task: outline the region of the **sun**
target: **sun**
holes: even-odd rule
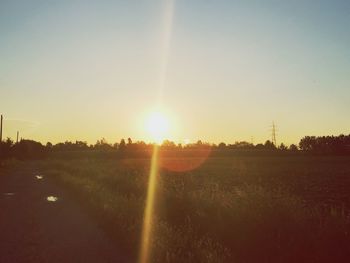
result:
[[[166,136],[168,135],[169,129],[169,121],[163,113],[159,112],[152,112],[148,117],[146,121],[146,129],[149,134],[150,138],[153,142],[160,143],[165,139],[167,139]]]

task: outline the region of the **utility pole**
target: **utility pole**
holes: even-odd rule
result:
[[[273,121],[272,128],[272,135],[271,133],[272,138],[272,142],[275,146],[276,147],[277,147],[276,134],[276,127],[274,122]]]
[[[0,126],[0,144],[2,142],[2,138],[3,124],[3,115],[1,115]]]
[[[17,131],[17,135],[16,144],[18,144],[19,136],[19,131]]]

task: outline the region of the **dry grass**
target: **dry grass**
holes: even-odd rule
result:
[[[344,157],[289,157],[285,158],[271,157],[242,157],[228,158],[209,159],[202,167],[190,172],[176,173],[163,170],[160,175],[156,211],[154,218],[155,231],[153,236],[152,251],[153,262],[348,262],[350,248],[348,203],[350,194],[345,189],[350,186],[350,174],[349,159]],[[34,164],[68,188],[129,254],[132,259],[136,259],[139,246],[149,167],[149,160],[96,160],[90,159],[69,161],[49,160]]]

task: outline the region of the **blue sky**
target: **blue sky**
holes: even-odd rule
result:
[[[145,116],[158,104],[161,87],[161,107],[173,124],[168,137],[177,141],[200,139],[213,142],[244,140],[259,142],[269,139],[269,127],[274,120],[278,127],[278,140],[295,144],[303,135],[319,135],[349,133],[350,59],[350,1],[264,1],[176,0],[171,10],[167,6],[170,1],[141,1],[0,1],[0,99],[1,111],[9,121],[4,133],[13,138],[17,129],[21,130],[24,137],[53,142],[79,139],[93,142],[102,137],[114,142],[127,137],[148,140],[142,125]],[[161,77],[166,80],[160,85]]]

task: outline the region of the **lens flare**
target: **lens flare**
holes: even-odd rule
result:
[[[179,155],[179,156],[172,158],[167,157],[159,156],[159,166],[164,169],[169,171],[176,172],[186,172],[194,170],[201,166],[207,160],[211,153],[211,147],[207,146],[209,147],[204,147],[191,151],[192,150],[187,150]]]
[[[150,174],[148,183],[147,196],[144,214],[143,225],[141,240],[141,247],[139,257],[139,263],[146,263],[151,262],[151,249],[150,245],[152,241],[153,225],[153,217],[155,213],[155,197],[157,190],[157,176],[159,167],[158,162],[158,146],[154,145],[151,163]],[[172,31],[173,18],[174,14],[175,0],[165,0],[161,2],[164,4],[163,20],[161,24],[162,28],[162,36],[160,40],[161,45],[160,48],[160,65],[158,93],[158,100],[155,104],[161,105],[162,98],[164,89],[166,85],[166,78],[167,72]],[[163,129],[164,134],[164,121],[157,119],[155,127],[156,133],[160,133],[159,128]]]
[[[155,199],[156,190],[157,186],[158,164],[158,152],[159,150],[158,145],[154,145],[151,163],[150,172],[150,177],[149,177],[147,194],[146,205],[144,215],[143,227],[140,257],[139,263],[145,263],[149,262],[150,254],[150,248],[151,238],[153,227],[153,223],[152,221],[154,213]]]

